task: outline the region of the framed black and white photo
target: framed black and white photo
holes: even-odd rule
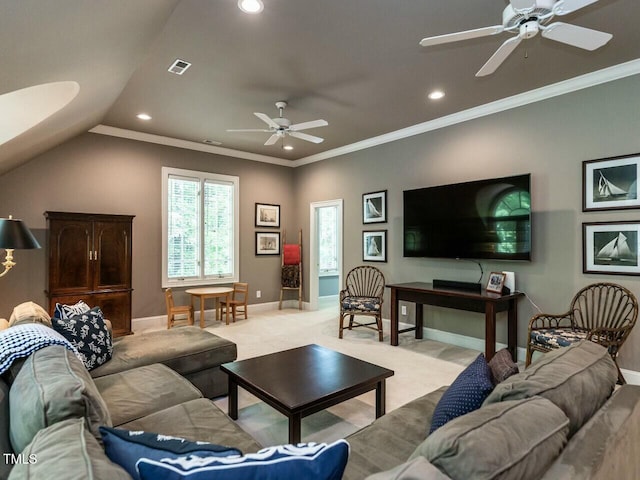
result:
[[[255,255],[280,255],[280,232],[256,232],[255,247]]]
[[[507,275],[501,272],[490,272],[488,280],[486,287],[486,291],[494,293],[502,293],[503,288],[505,279]]]
[[[637,190],[637,183],[640,172],[640,154],[622,156],[583,162],[583,211],[640,208],[640,203]]]
[[[256,203],[255,220],[255,227],[280,227],[280,205],[268,204],[260,203]]]
[[[640,275],[640,265],[638,259],[640,232],[640,220],[630,222],[611,222],[583,223],[583,273],[615,274],[624,275]]]
[[[363,224],[374,223],[386,223],[387,219],[386,190],[382,191],[367,193],[363,194]]]
[[[379,230],[377,231],[363,231],[363,261],[380,262],[386,262],[386,238],[387,230]]]

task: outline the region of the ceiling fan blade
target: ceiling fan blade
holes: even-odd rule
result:
[[[320,119],[318,120],[311,121],[290,125],[289,130],[292,131],[297,131],[325,126],[329,125],[327,121]]]
[[[269,138],[265,143],[266,146],[275,144],[278,141],[279,137],[277,134],[274,134],[269,137]]]
[[[277,129],[279,128],[279,125],[271,119],[268,115],[264,114],[265,113],[254,112],[254,115],[266,123],[271,127]]]
[[[595,3],[600,0],[561,0],[554,5],[553,10],[556,15],[565,15],[573,12]]]
[[[504,31],[504,27],[500,24],[495,26],[487,27],[471,30],[425,38],[420,41],[420,45],[424,47],[470,39],[498,34]]]
[[[289,135],[293,137],[297,138],[317,144],[322,142],[325,140],[322,138],[318,137],[304,133],[297,132],[293,131],[289,131]]]
[[[524,11],[533,10],[536,6],[536,0],[510,0],[511,5],[515,11]]]
[[[560,22],[556,22],[544,28],[542,32],[543,37],[590,51],[596,50],[604,45],[611,39],[613,35],[603,32]]]
[[[519,45],[522,40],[518,35],[505,41],[494,54],[476,74],[476,77],[486,76],[492,74],[506,59],[515,49]]]
[[[265,129],[228,129],[225,131],[230,132],[271,132],[271,130]]]

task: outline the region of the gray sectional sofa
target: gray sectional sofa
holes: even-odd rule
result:
[[[242,430],[209,399],[227,393],[227,380],[219,370],[220,364],[235,360],[237,356],[236,344],[196,327],[182,327],[173,329],[133,335],[114,340],[113,359],[89,373],[76,356],[61,346],[48,346],[37,351],[23,361],[18,361],[0,381],[0,447],[4,456],[0,460],[0,478],[23,479],[106,479],[131,478],[119,467],[108,460],[99,441],[98,426],[109,425],[130,430],[139,430],[233,446],[247,453],[258,451],[262,447],[248,434]]]
[[[427,437],[433,411],[447,387],[440,388],[393,411],[346,438],[351,448],[344,479],[353,480],[481,478],[548,479],[640,479],[640,387],[626,385],[614,390],[617,369],[604,348],[588,342],[547,354],[525,371],[499,384],[480,409],[453,420]],[[214,378],[209,393],[223,391],[226,385],[216,372],[216,362],[235,360],[235,346],[220,347],[220,357],[196,348],[191,356],[187,349],[179,350],[175,341],[155,339],[148,345],[162,345],[163,353],[147,350],[150,354],[142,356],[141,334],[118,341],[113,364],[97,368],[92,378],[78,359],[62,346],[49,346],[32,354],[8,383],[0,381],[0,445],[3,451],[17,454],[9,479],[111,479],[130,478],[126,472],[107,458],[96,434],[98,426],[107,424],[131,430],[143,430],[235,447],[248,454],[262,447],[206,397],[186,377],[200,379],[210,371]],[[212,335],[216,342],[226,342],[207,332],[182,328],[154,333],[159,337],[185,336],[180,343],[186,344],[188,336]],[[9,474],[7,462],[0,462],[0,479]]]

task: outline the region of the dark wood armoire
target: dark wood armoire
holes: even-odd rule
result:
[[[59,212],[48,211],[44,214],[47,220],[48,276],[48,285],[49,313],[53,315],[56,303],[72,304],[82,300],[92,307],[99,306],[105,315],[112,323],[114,336],[131,334],[132,276],[132,224],[134,216]]]

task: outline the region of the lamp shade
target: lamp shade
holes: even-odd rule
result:
[[[22,220],[1,218],[0,221],[0,248],[7,249],[32,249],[41,248],[38,242]]]

